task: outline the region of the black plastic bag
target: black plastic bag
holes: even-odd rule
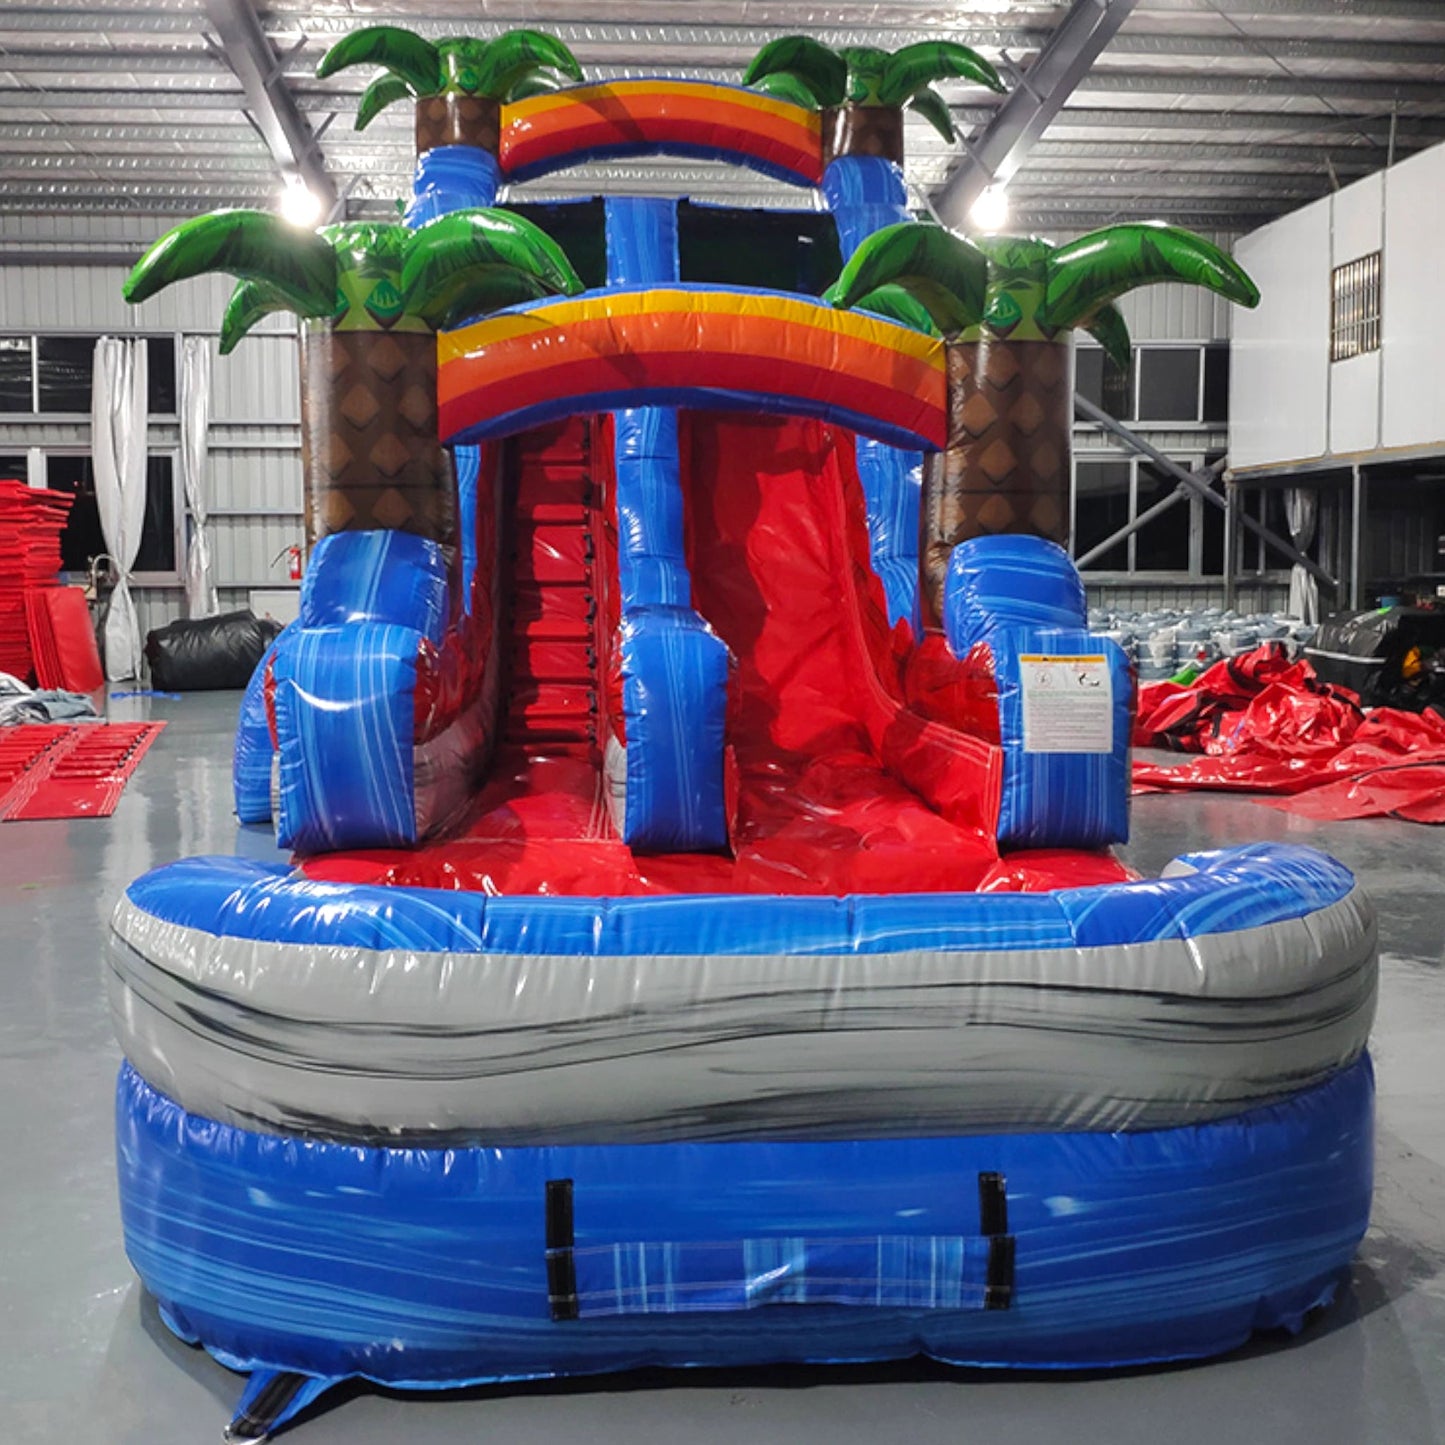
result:
[[[271,619],[258,619],[250,610],[244,610],[193,621],[177,621],[147,634],[145,652],[154,688],[180,692],[245,688],[265,649],[282,628]]]
[[[1445,701],[1445,612],[1403,607],[1337,613],[1326,619],[1303,652],[1321,681],[1354,689],[1365,706],[1389,706],[1418,709]]]

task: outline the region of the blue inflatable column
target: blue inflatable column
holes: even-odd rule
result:
[[[990,650],[997,694],[1004,773],[997,835],[1000,849],[1099,848],[1128,841],[1131,782],[1130,740],[1133,704],[1133,677],[1129,661],[1115,640],[1088,632],[1084,583],[1072,560],[1058,543],[1028,535],[1001,535],[968,539],[953,549],[946,574],[943,624],[949,648],[960,659],[981,643]]]
[[[415,229],[438,217],[466,208],[482,208],[494,205],[502,180],[499,162],[490,152],[470,146],[442,146],[421,154],[416,165],[411,199],[404,214],[404,224]],[[472,589],[477,567],[477,487],[480,459],[479,448],[472,446],[452,448],[458,495],[459,570],[462,608],[470,614],[472,603]]]
[[[727,845],[723,758],[729,657],[725,645],[691,606],[691,583],[686,561],[677,414],[674,408],[640,407],[616,412],[615,463],[621,615],[619,638],[626,736],[625,750],[609,737],[605,762],[614,822],[629,847],[652,852],[712,850]],[[605,201],[608,283],[616,286],[675,282],[679,275],[675,201],[611,197]]]
[[[261,661],[246,691],[236,733],[233,756],[233,783],[235,810],[242,823],[262,823],[271,820],[273,749],[265,712],[263,692],[265,668],[279,657],[288,673],[293,669],[292,649],[299,644],[298,628],[288,625]],[[413,194],[403,220],[414,229],[440,216],[466,207],[484,207],[493,205],[502,180],[498,159],[485,150],[462,146],[437,147],[419,157],[413,181]],[[480,453],[477,447],[460,447],[453,450],[458,496],[459,564],[462,606],[470,611],[472,586],[477,566],[477,485]]]
[[[909,621],[917,634],[920,628],[918,547],[922,457],[918,452],[902,450],[862,436],[857,441],[857,465],[867,507],[871,562],[884,588],[891,622]],[[822,191],[837,228],[840,245],[845,261],[867,236],[888,226],[910,220],[902,171],[896,164],[879,156],[843,156],[831,161],[823,177]]]

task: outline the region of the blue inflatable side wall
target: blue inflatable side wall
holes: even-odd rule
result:
[[[859,435],[856,446],[857,469],[866,504],[872,565],[884,588],[890,622],[909,621],[917,636],[920,628],[919,547],[922,454]],[[822,193],[837,227],[840,247],[845,261],[867,236],[882,228],[912,219],[907,207],[907,192],[900,167],[880,157],[846,156],[832,160],[823,177]]]
[[[1307,1311],[1329,1299],[1366,1226],[1371,1192],[1371,1070],[1366,1058],[1318,1088],[1220,1123],[1140,1133],[1019,1134],[863,1141],[491,1148],[363,1148],[245,1131],[189,1115],[123,1066],[117,1092],[117,1150],[126,1250],[172,1327],[238,1369],[268,1366],[333,1379],[355,1374],[397,1385],[445,1385],[666,1364],[885,1359],[919,1353],[962,1364],[1096,1367],[1206,1355],[1239,1344],[1256,1328],[1298,1327]]]
[[[277,652],[273,669],[280,772],[277,842],[303,853],[352,846],[395,846],[417,841],[413,777],[413,719],[417,653],[423,641],[439,644],[448,614],[446,563],[440,545],[405,532],[339,532],[322,539],[314,550],[301,589],[301,611],[294,642]]]
[[[1098,847],[1128,840],[1133,676],[1126,656],[1113,640],[1088,633],[1084,585],[1072,561],[1059,545],[1026,535],[972,538],[953,549],[945,582],[943,626],[951,652],[962,658],[981,643],[991,651],[997,690],[1004,773],[998,833],[1001,848]]]
[[[726,646],[691,607],[691,583],[686,560],[676,409],[643,406],[616,412],[615,467],[621,621],[619,636],[626,734],[625,783],[620,830],[624,842],[640,852],[698,851],[723,847],[727,840],[723,766],[728,658]],[[679,274],[676,201],[607,197],[605,211],[608,281],[619,286],[675,281]]]
[[[232,776],[235,814],[242,824],[258,824],[270,821],[272,814],[271,789],[273,752],[265,704],[265,674],[278,649],[288,648],[295,626],[289,623],[267,649],[258,663],[243,695],[234,744]]]
[[[127,889],[128,901],[158,920],[221,937],[322,947],[567,956],[854,955],[916,950],[981,950],[1109,948],[1167,938],[1194,938],[1300,918],[1345,899],[1355,884],[1347,868],[1310,850],[1279,844],[1259,844],[1183,856],[1179,861],[1195,871],[1159,879],[1038,893],[874,895],[863,896],[681,895],[669,899],[499,896],[470,892],[324,883],[287,868],[227,857],[186,858],[144,875]]]

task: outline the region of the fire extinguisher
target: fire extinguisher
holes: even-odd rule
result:
[[[298,581],[302,578],[303,562],[303,548],[298,544],[292,544],[279,553],[272,560],[273,567],[283,559],[287,559],[289,580]]]

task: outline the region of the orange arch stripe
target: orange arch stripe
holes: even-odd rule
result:
[[[597,151],[620,153],[671,149],[738,159],[806,185],[818,185],[822,174],[821,120],[817,114],[799,106],[732,86],[682,80],[644,79],[575,87],[505,106],[499,156],[505,175],[535,175],[578,161]]]
[[[440,425],[446,439],[479,427],[507,431],[506,418],[540,407],[556,409],[576,397],[576,410],[588,410],[587,398],[653,391],[727,391],[803,403],[805,410],[846,415],[857,428],[941,448],[946,436],[946,375],[941,342],[869,316],[773,293],[659,289],[570,298],[491,318],[438,338]]]

